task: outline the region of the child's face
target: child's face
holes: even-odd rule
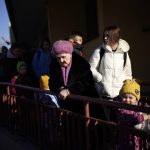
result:
[[[21,66],[19,72],[20,74],[25,75],[27,72],[27,67],[25,66]]]
[[[137,105],[138,103],[138,102],[135,96],[134,95],[129,93],[126,93],[122,95],[121,98],[122,102],[125,103],[132,105]]]
[[[74,42],[78,44],[82,45],[83,42],[83,38],[82,37],[77,35],[77,36],[74,37]]]

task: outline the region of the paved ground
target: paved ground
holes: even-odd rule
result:
[[[1,127],[0,128],[0,150],[38,150],[38,148],[33,144],[28,141],[22,137],[15,135],[12,134],[7,130]]]

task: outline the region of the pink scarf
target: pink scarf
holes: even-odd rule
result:
[[[61,67],[63,77],[64,83],[65,87],[66,86],[68,81],[68,77],[70,70],[72,62],[72,60],[69,65],[66,67]]]

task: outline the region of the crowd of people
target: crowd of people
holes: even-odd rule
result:
[[[15,84],[27,85],[29,86],[38,87],[44,90],[50,90],[59,97],[53,97],[52,95],[44,94],[40,95],[41,99],[41,102],[56,106],[57,108],[61,107],[73,111],[83,113],[83,105],[77,102],[71,101],[65,101],[70,94],[74,94],[91,97],[103,97],[107,100],[119,99],[120,102],[125,103],[132,105],[138,105],[138,101],[140,100],[140,86],[133,78],[132,73],[131,62],[128,51],[129,51],[130,47],[128,43],[122,39],[121,40],[120,29],[117,25],[113,25],[105,28],[103,34],[103,42],[98,48],[94,50],[89,62],[85,59],[82,51],[83,47],[83,35],[79,32],[72,32],[67,39],[63,39],[55,41],[52,45],[49,39],[45,39],[41,42],[40,47],[36,50],[34,54],[30,53],[26,47],[23,43],[14,43],[9,50],[3,50],[0,57],[0,82],[11,82]],[[150,119],[149,115],[123,109],[118,109],[115,113],[116,119],[118,123],[134,127],[138,124]],[[111,120],[112,111],[110,107],[101,108],[101,112],[104,111],[101,117],[107,120]],[[25,93],[20,90],[13,91],[12,89],[13,94],[15,94],[26,97]],[[138,144],[137,137],[135,143],[136,148],[140,146]],[[120,147],[123,145],[119,145]]]

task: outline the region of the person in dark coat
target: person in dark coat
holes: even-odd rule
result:
[[[79,31],[72,31],[69,37],[68,36],[68,41],[72,42],[73,46],[73,51],[78,54],[78,55],[83,56],[83,36],[81,32]]]
[[[69,99],[68,95],[70,94],[74,94],[82,96],[87,96],[92,98],[95,97],[99,97],[94,86],[94,81],[92,73],[90,69],[90,66],[88,62],[81,56],[74,52],[73,51],[73,46],[71,42],[63,40],[59,40],[54,43],[52,48],[52,52],[55,58],[52,61],[50,67],[50,75],[49,86],[52,92],[53,92],[58,95],[59,99],[60,98],[59,102],[60,106],[60,108],[66,109],[79,114],[84,115],[84,102],[77,100]],[[96,108],[92,105],[90,105],[90,112],[91,116],[96,116],[95,111],[99,114],[100,118],[103,118],[104,114],[103,110],[100,106],[98,111],[94,109]],[[86,143],[85,138],[86,134],[85,133],[85,120],[81,120],[80,124],[81,126],[81,132],[83,144],[85,141]],[[91,124],[88,128],[90,129],[90,134],[93,135],[94,128]],[[102,132],[101,125],[98,130],[98,134],[102,136]],[[91,141],[91,149],[94,144],[94,138],[92,138]],[[68,118],[68,122],[72,122],[72,118]],[[82,149],[85,149],[84,145],[84,143]],[[63,119],[62,117],[62,121],[63,123]]]
[[[12,78],[17,78],[14,80],[16,80],[14,84],[17,84],[25,86],[31,86],[31,80],[28,74],[28,70],[26,62],[22,61],[18,61],[17,66],[17,75]],[[25,98],[31,98],[33,97],[33,93],[30,91],[25,89],[17,88],[16,89],[16,94],[18,97]]]
[[[51,63],[50,68],[51,68],[50,75],[50,85],[51,91],[58,95],[59,99],[65,100],[69,94],[74,94],[91,97],[98,97],[98,95],[94,87],[94,81],[92,73],[90,70],[90,66],[89,64],[84,58],[73,52],[73,46],[71,42],[63,40],[59,40],[54,43],[52,48],[52,52],[54,56],[55,57]],[[63,107],[71,110],[72,111],[79,112],[83,112],[84,108],[78,103],[82,102],[78,102],[66,100],[67,101],[61,101]],[[83,109],[82,110],[78,110],[81,109]]]

